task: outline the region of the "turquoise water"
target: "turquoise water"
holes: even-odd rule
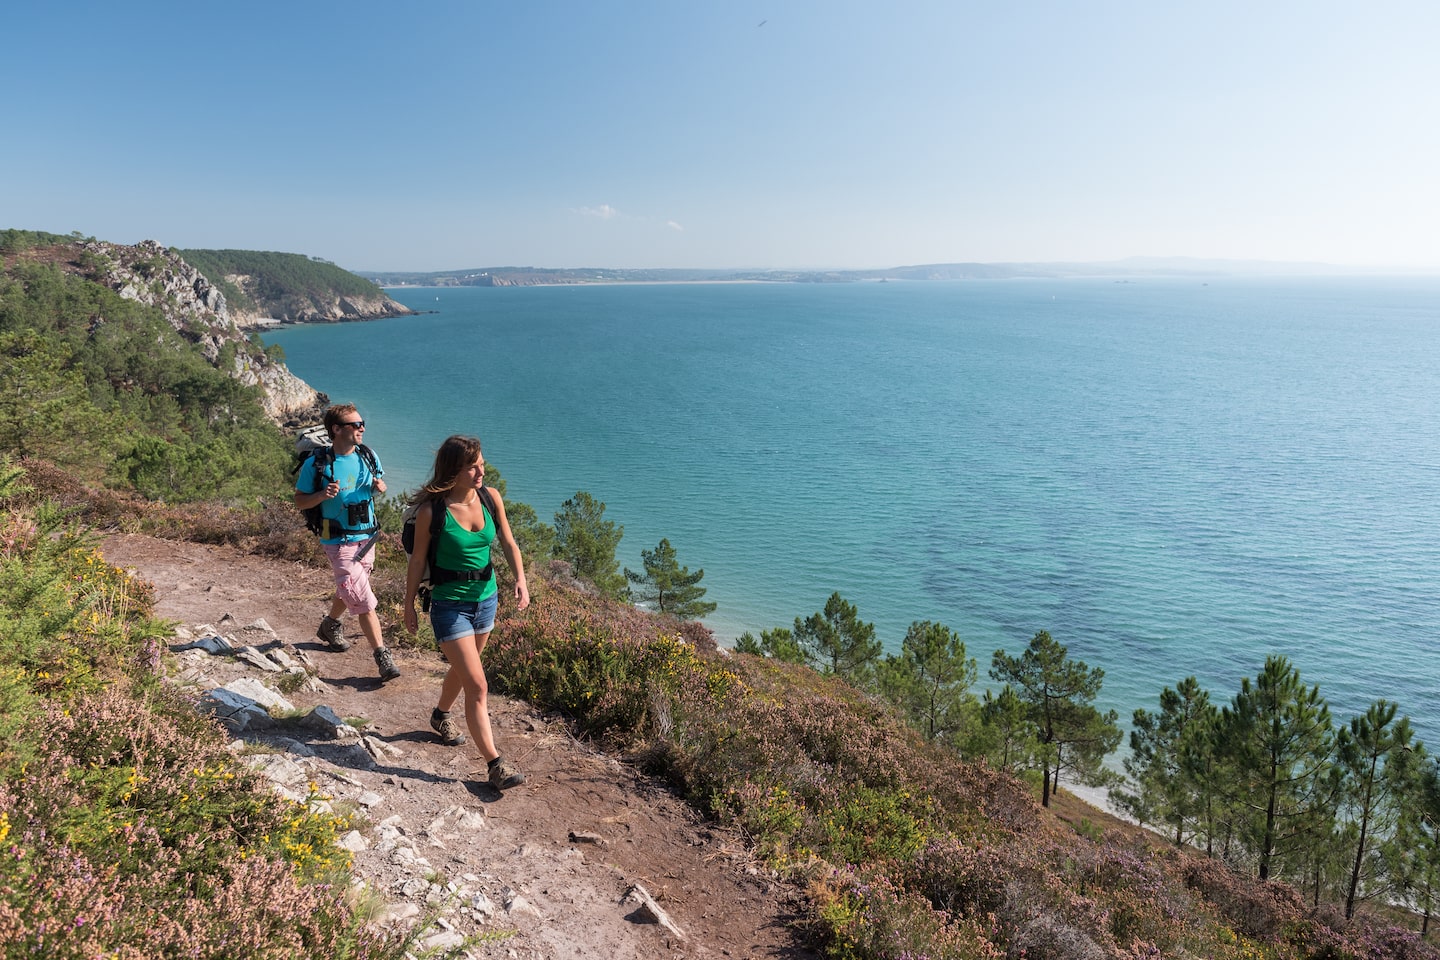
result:
[[[276,331],[292,370],[322,391],[359,405],[394,486],[414,486],[426,476],[437,443],[452,431],[479,434],[510,492],[547,519],[577,490],[590,491],[625,530],[620,562],[638,570],[641,551],[668,537],[683,564],[701,568],[718,612],[706,622],[725,640],[813,613],[838,589],[893,651],[913,619],[941,620],[959,631],[984,672],[996,647],[1016,652],[1041,628],[1106,673],[1102,707],[1154,707],[1160,688],[1193,673],[1222,701],[1273,652],[1288,655],[1345,719],[1379,696],[1398,701],[1430,742],[1440,741],[1439,574],[1440,570],[1440,280],[1177,281],[786,285],[746,284],[391,290],[423,317]]]

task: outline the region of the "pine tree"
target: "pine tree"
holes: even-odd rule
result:
[[[801,664],[806,662],[805,654],[795,639],[793,632],[789,628],[780,627],[768,630],[763,630],[758,639],[747,630],[737,639],[735,648],[737,652],[763,656],[783,662]]]
[[[1038,745],[1042,772],[1042,806],[1047,806],[1062,769],[1072,769],[1082,782],[1094,782],[1103,777],[1102,758],[1118,746],[1121,736],[1115,710],[1103,714],[1092,705],[1101,688],[1104,671],[1068,657],[1068,651],[1045,631],[1038,631],[1020,657],[1009,657],[1002,649],[994,652],[990,674],[992,678],[1015,686],[1017,695],[1025,702]]]
[[[555,516],[555,556],[570,563],[575,576],[591,583],[604,595],[618,599],[624,595],[626,579],[620,574],[616,551],[623,534],[623,527],[603,519],[605,504],[580,490],[575,496],[565,502]]]
[[[697,585],[704,575],[703,569],[692,572],[678,564],[675,551],[667,539],[662,539],[653,551],[642,550],[641,554],[644,570],[640,574],[625,568],[624,575],[632,585],[632,597],[639,602],[653,604],[657,612],[670,614],[682,621],[696,620],[716,610],[717,603],[702,601],[707,589]]]
[[[903,641],[900,655],[888,655],[878,669],[878,686],[884,696],[901,708],[908,720],[931,742],[947,738],[961,727],[967,702],[973,700],[968,690],[977,677],[976,660],[967,657],[965,644],[955,632],[943,624],[918,620],[910,626]]]
[[[1131,753],[1122,763],[1134,788],[1133,792],[1117,791],[1116,798],[1140,823],[1165,824],[1173,829],[1172,842],[1179,847],[1187,841],[1185,825],[1201,811],[1201,792],[1193,780],[1185,760],[1187,753],[1206,746],[1206,729],[1218,715],[1218,710],[1210,703],[1209,695],[1193,676],[1160,693],[1158,714],[1138,708],[1134,713],[1130,741]]]
[[[1400,755],[1407,761],[1397,766],[1404,797],[1402,812],[1395,834],[1382,845],[1382,852],[1393,896],[1423,917],[1420,932],[1423,939],[1427,935],[1436,904],[1440,899],[1440,763],[1424,754],[1418,743],[1413,753]]]
[[[980,710],[981,720],[989,735],[985,753],[999,768],[1014,773],[1030,767],[1039,747],[1034,735],[1034,726],[1029,720],[1029,708],[1011,685],[1005,684],[997,694],[987,690],[983,697]]]
[[[803,619],[797,617],[794,624],[794,638],[805,653],[806,661],[824,673],[840,676],[859,686],[865,687],[882,652],[882,646],[874,637],[874,625],[859,620],[857,607],[845,601],[837,591],[827,601],[823,610]]]
[[[1395,834],[1399,822],[1404,795],[1405,752],[1413,752],[1413,733],[1408,716],[1396,720],[1397,705],[1380,698],[1363,715],[1352,718],[1348,727],[1342,727],[1337,737],[1337,756],[1345,777],[1346,806],[1354,828],[1354,855],[1350,865],[1345,904],[1346,919],[1353,917],[1357,899],[1375,885],[1382,867],[1377,851],[1377,838]]]
[[[1318,825],[1317,818],[1329,801],[1325,793],[1334,740],[1329,709],[1316,687],[1306,688],[1298,672],[1284,656],[1270,656],[1256,679],[1243,678],[1240,691],[1222,712],[1218,739],[1233,762],[1232,796],[1248,813],[1239,828],[1258,861],[1258,878],[1269,879],[1277,861],[1311,841]]]

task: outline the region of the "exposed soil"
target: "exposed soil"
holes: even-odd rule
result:
[[[420,940],[444,946],[470,936],[469,956],[531,958],[804,958],[816,956],[795,924],[795,892],[748,858],[739,837],[703,819],[664,787],[574,738],[562,718],[540,714],[527,703],[491,695],[491,710],[498,746],[528,777],[526,784],[502,794],[489,786],[474,746],[446,747],[427,725],[444,672],[440,655],[395,651],[403,677],[381,686],[370,651],[352,618],[345,621],[352,648],[336,654],[313,637],[333,586],[328,571],[244,554],[232,548],[117,534],[101,548],[109,563],[132,570],[156,586],[158,615],[195,628],[208,624],[247,643],[262,632],[242,629],[262,618],[286,648],[304,656],[318,668],[318,683],[285,697],[299,709],[325,704],[343,718],[368,718],[367,733],[396,752],[372,763],[363,749],[286,728],[242,736],[277,744],[303,769],[297,792],[306,793],[305,776],[336,800],[365,811],[365,848],[355,853],[355,872],[387,900],[386,923],[408,923],[428,905],[443,919]],[[230,658],[190,651],[177,655],[176,668],[218,683],[243,674],[274,683],[274,678]],[[669,928],[624,896],[639,883],[671,922]]]

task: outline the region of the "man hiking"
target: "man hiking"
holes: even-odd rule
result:
[[[343,634],[340,618],[346,611],[357,615],[362,632],[371,646],[382,683],[401,676],[390,651],[385,646],[376,609],[378,602],[369,583],[374,561],[374,541],[377,531],[372,496],[386,491],[382,467],[373,452],[361,442],[366,424],[353,404],[339,404],[328,407],[322,418],[332,446],[316,449],[298,469],[294,504],[303,511],[320,507],[319,532],[323,549],[330,561],[336,585],[329,612],[322,620],[316,635],[332,649],[343,652],[351,645]]]

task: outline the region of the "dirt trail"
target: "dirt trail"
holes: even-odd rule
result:
[[[523,769],[529,781],[503,796],[484,783],[483,764],[471,745],[445,747],[427,726],[444,668],[438,654],[396,653],[404,676],[381,687],[369,650],[352,619],[345,622],[355,645],[335,654],[313,637],[333,585],[327,571],[244,554],[229,548],[117,534],[101,548],[109,563],[133,570],[156,586],[158,615],[192,627],[211,623],[224,635],[263,619],[280,639],[318,665],[321,689],[286,695],[297,708],[327,705],[341,717],[367,717],[372,735],[394,753],[373,764],[361,748],[282,731],[299,742],[283,760],[297,762],[300,794],[307,776],[326,793],[366,810],[365,848],[355,853],[356,872],[385,897],[394,923],[428,906],[439,908],[444,922],[429,935],[436,938],[481,937],[468,951],[472,957],[555,958],[815,957],[795,932],[787,903],[792,892],[748,860],[738,839],[702,819],[665,789],[574,739],[560,718],[539,715],[527,703],[491,696],[498,746]],[[221,682],[242,674],[268,679],[243,664],[193,651],[181,655],[181,665]],[[641,884],[671,923],[669,929],[624,895]]]

